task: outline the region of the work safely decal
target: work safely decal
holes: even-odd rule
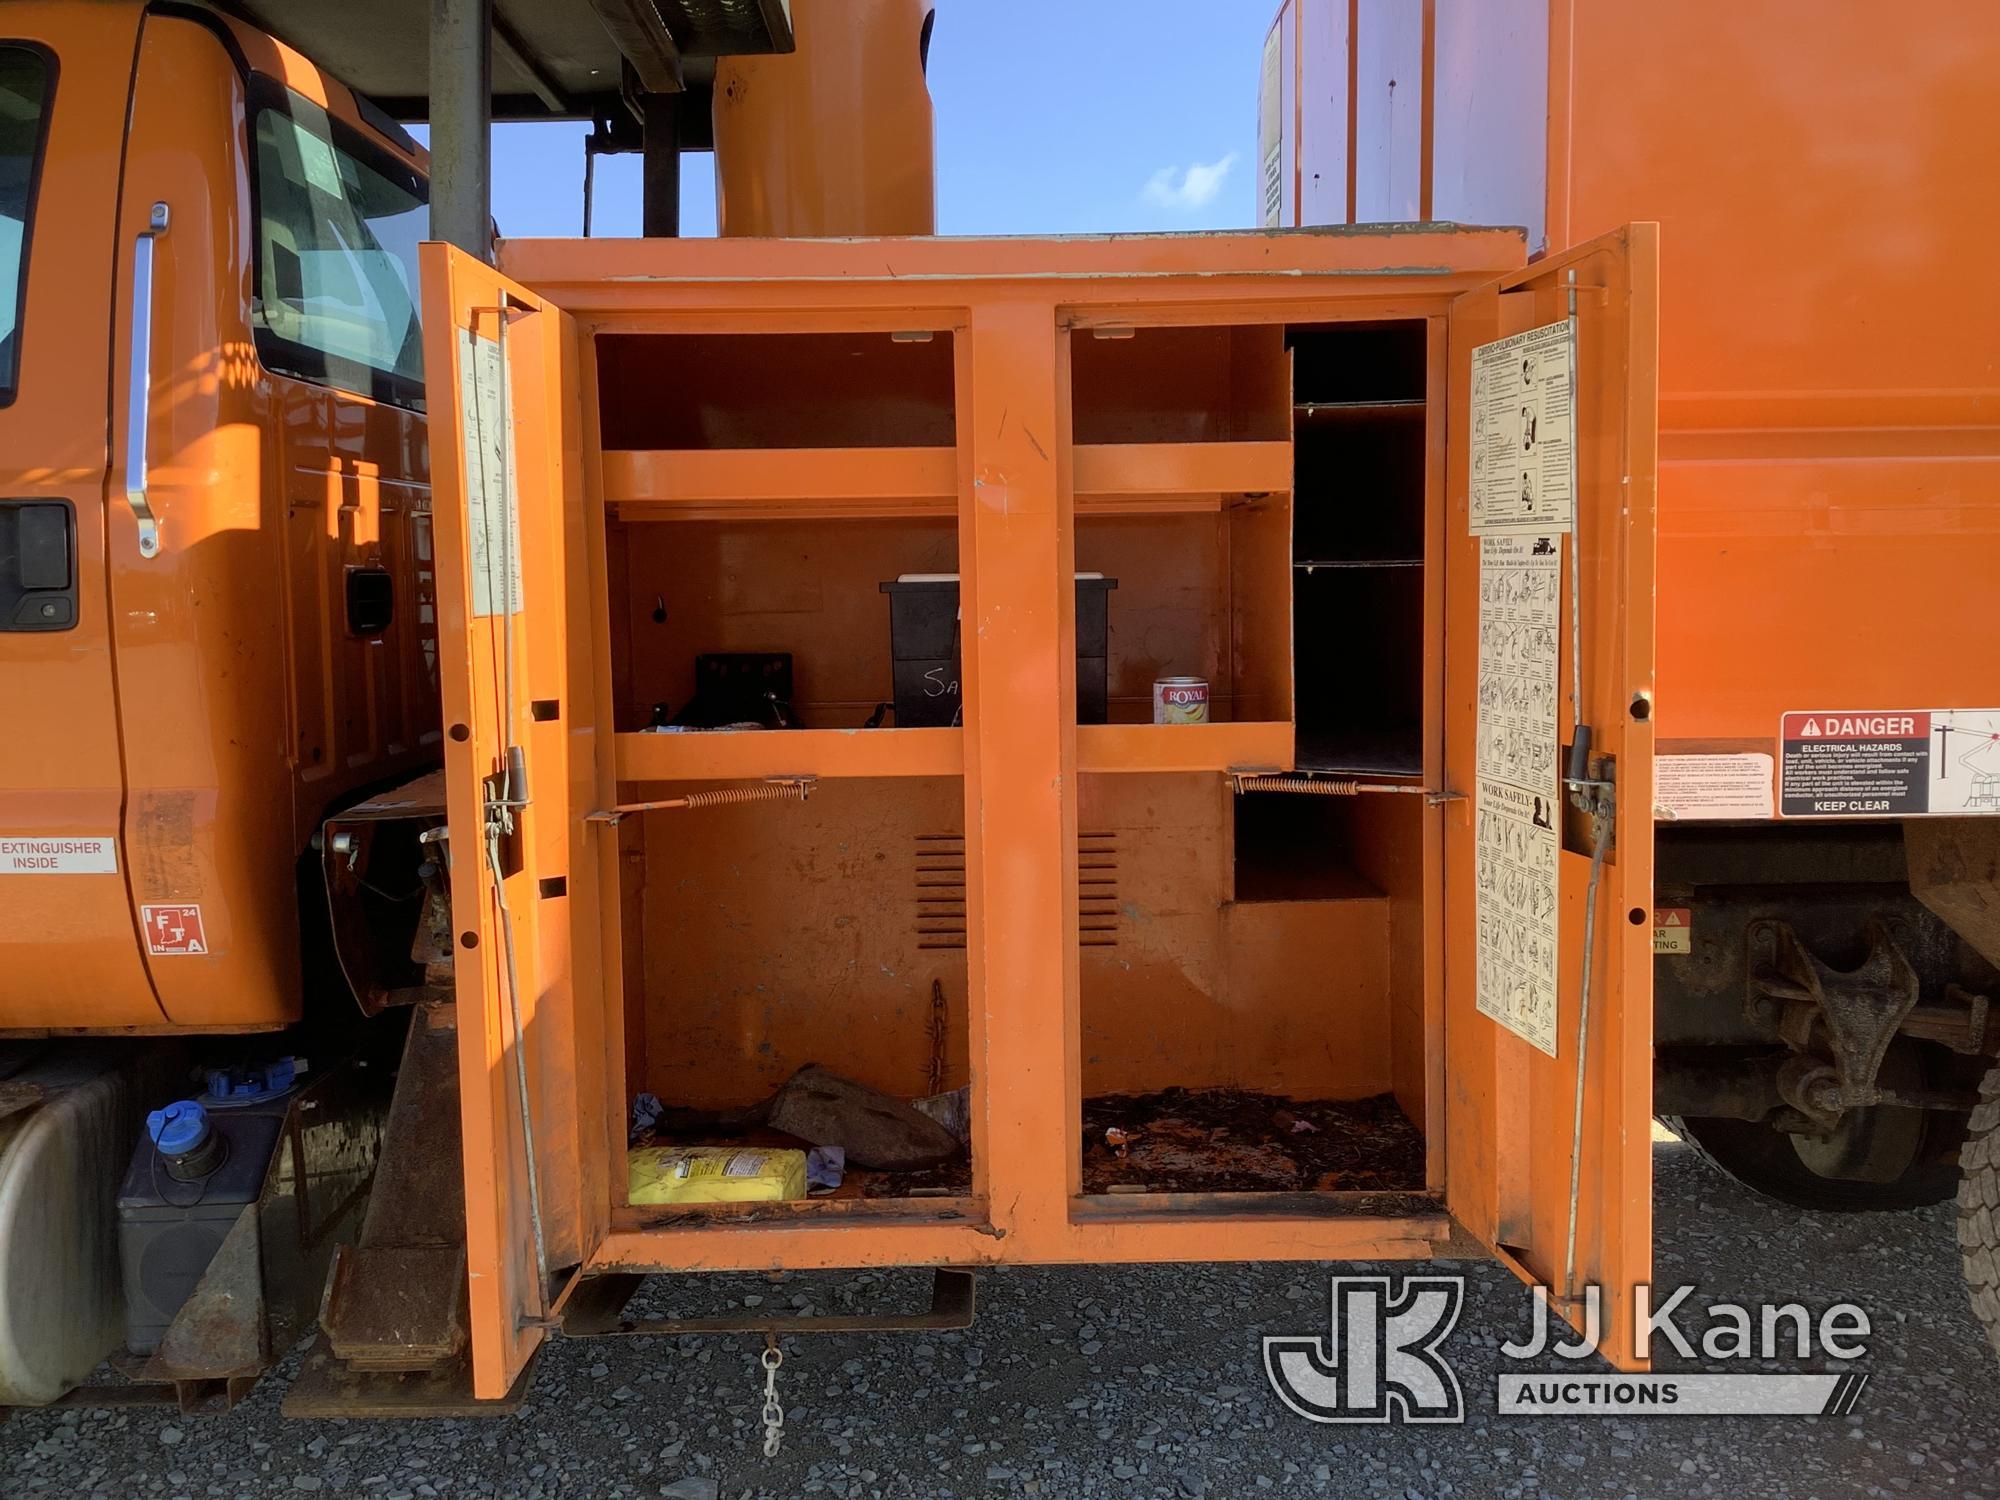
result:
[[[140,907],[147,952],[155,956],[201,955],[209,952],[199,904],[145,904]]]
[[[117,874],[116,841],[113,837],[0,835],[0,875]]]
[[[1476,848],[1476,1009],[1553,1057],[1557,1024],[1559,795],[1557,765],[1558,633],[1561,545],[1555,536],[1486,536],[1481,539],[1480,610],[1478,669]]]
[[[1926,709],[1807,711],[1782,715],[1778,810],[1788,818],[2000,814],[2000,709]]]
[[[1472,349],[1469,526],[1473,534],[1543,535],[1573,531],[1576,505],[1573,453],[1573,398],[1575,375],[1569,325],[1566,321],[1540,327]]]

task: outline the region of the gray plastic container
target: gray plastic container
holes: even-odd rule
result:
[[[175,1181],[152,1141],[142,1134],[117,1197],[119,1242],[126,1307],[126,1341],[133,1353],[149,1354],[157,1349],[169,1326],[189,1297],[243,1210],[258,1200],[291,1098],[284,1097],[249,1107],[208,1111],[209,1126],[229,1144],[227,1158],[207,1179],[197,1182]]]

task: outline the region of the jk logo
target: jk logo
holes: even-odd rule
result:
[[[1329,1338],[1270,1336],[1262,1340],[1266,1373],[1275,1392],[1290,1409],[1309,1420],[1324,1423],[1461,1423],[1464,1419],[1463,1397],[1455,1373],[1437,1351],[1458,1320],[1464,1295],[1463,1278],[1411,1276],[1394,1295],[1388,1277],[1333,1277]]]

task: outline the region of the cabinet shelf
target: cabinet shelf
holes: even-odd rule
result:
[[[1087,772],[1166,773],[1200,772],[1247,768],[1289,770],[1293,768],[1293,724],[1281,721],[1244,721],[1190,725],[1114,724],[1077,726],[1077,757],[1079,770]]]
[[[1294,569],[1309,574],[1321,570],[1366,569],[1420,569],[1424,566],[1422,558],[1386,558],[1382,559],[1300,559],[1293,563]]]
[[[1421,419],[1427,403],[1423,398],[1402,399],[1337,401],[1325,402],[1301,401],[1294,406],[1294,420],[1298,425],[1314,427],[1347,423]]]
[[[754,779],[780,776],[879,778],[963,775],[963,731],[958,728],[882,728],[619,734],[616,738],[617,778],[622,784]],[[1090,772],[1221,772],[1233,768],[1292,769],[1294,728],[1290,723],[1257,721],[1198,725],[1109,724],[1077,726],[1078,769]]]
[[[1289,441],[1233,441],[1079,445],[1075,450],[1075,499],[1079,514],[1140,513],[1220,509],[1226,495],[1286,493],[1292,486],[1292,453]]]
[[[601,459],[604,501],[624,520],[667,519],[706,520],[826,517],[883,518],[956,515],[959,501],[958,451],[945,447],[606,450]],[[1291,485],[1291,444],[1281,441],[1100,444],[1074,448],[1075,493],[1079,512],[1151,514],[1188,510],[1219,510],[1226,495],[1286,491]]]
[[[748,779],[798,775],[825,778],[957,776],[964,774],[963,732],[958,728],[856,729],[620,733],[616,738],[617,778],[622,783],[643,783]]]

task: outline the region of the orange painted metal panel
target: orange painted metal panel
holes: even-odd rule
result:
[[[1638,224],[1503,279],[1494,288],[1460,297],[1452,312],[1447,578],[1445,732],[1447,777],[1455,788],[1473,789],[1479,539],[1468,533],[1471,351],[1478,344],[1561,319],[1563,274],[1573,267],[1581,284],[1578,339],[1578,530],[1563,546],[1581,548],[1584,721],[1596,729],[1595,752],[1616,767],[1616,825],[1597,903],[1588,1049],[1578,1064],[1582,957],[1590,857],[1567,849],[1559,857],[1561,955],[1556,1056],[1550,1057],[1475,1011],[1474,801],[1455,802],[1446,823],[1445,1195],[1456,1217],[1525,1275],[1552,1286],[1557,1307],[1578,1321],[1580,1288],[1604,1288],[1604,1353],[1623,1368],[1643,1363],[1646,1351],[1631,1344],[1633,1287],[1648,1280],[1650,1260],[1651,949],[1645,925],[1652,883],[1652,729],[1648,713],[1652,684],[1657,228]],[[1577,1163],[1574,1260],[1569,1249],[1573,1163]],[[1581,1134],[1571,1119],[1580,1078],[1584,1092]],[[1565,651],[1560,696],[1566,702],[1571,675]]]
[[[824,1269],[887,1266],[983,1266],[1035,1260],[1045,1263],[1169,1263],[1181,1261],[1328,1260],[1428,1260],[1450,1235],[1450,1219],[1442,1213],[1387,1217],[1365,1212],[1280,1215],[1253,1208],[1232,1212],[1225,1201],[1213,1201],[1201,1209],[1176,1214],[1135,1212],[1123,1218],[1086,1219],[1058,1238],[1043,1240],[1031,1251],[947,1206],[888,1219],[858,1219],[815,1211],[738,1224],[719,1214],[661,1229],[630,1222],[610,1232],[592,1270],[682,1271],[693,1265],[706,1270]]]
[[[1254,306],[1261,316],[1330,295],[1354,302],[1421,298],[1412,276],[1466,276],[1469,282],[1526,257],[1519,230],[1484,227],[1372,225],[1300,235],[1236,232],[1191,237],[1170,235],[796,241],[511,239],[498,245],[499,262],[509,274],[557,305],[619,327],[640,326],[625,319],[650,317],[661,332],[704,328],[703,313],[736,330],[874,327],[887,331],[952,325],[957,304],[944,284],[955,278],[1059,301],[1068,327],[1131,322],[1138,308],[1176,309],[1190,322],[1243,321]],[[1220,312],[1203,289],[1228,281],[1241,293],[1259,276],[1270,279]],[[676,309],[668,322],[660,310],[668,296]],[[765,314],[782,309],[787,316],[774,324]]]
[[[434,403],[451,411],[439,457],[438,565],[454,922],[475,1394],[503,1395],[545,1332],[533,1322],[550,1307],[549,1274],[590,1255],[608,1224],[612,1179],[601,1143],[623,1124],[604,1039],[616,1030],[603,981],[597,852],[604,833],[582,821],[600,793],[599,751],[609,738],[599,716],[598,666],[570,609],[589,589],[590,557],[573,555],[589,510],[579,475],[580,414],[567,395],[579,385],[577,332],[569,319],[456,249],[425,244],[426,352]],[[464,437],[466,403],[500,402],[490,351],[507,390],[509,456],[497,446],[469,453]],[[502,473],[510,468],[518,480],[518,528],[510,534]],[[519,568],[518,608],[508,608],[508,564]],[[525,776],[497,783],[518,755]],[[503,805],[506,828],[489,833]]]
[[[1640,215],[1663,223],[1663,268],[1659,723],[1661,739],[1775,740],[1780,713],[1798,707],[1984,706],[1992,701],[1990,663],[2000,651],[2000,625],[1987,599],[2000,569],[2000,376],[1993,357],[2000,303],[1990,250],[2000,219],[1985,185],[2000,178],[1993,81],[2000,68],[2000,10],[1983,5],[1889,23],[1871,6],[1823,6],[1803,28],[1779,5],[1576,6],[1573,11],[1567,179],[1551,186],[1574,240]],[[1671,64],[1635,71],[1613,62],[1640,49]],[[1654,155],[1662,134],[1674,144],[1668,163]]]
[[[1819,6],[1808,25],[1777,0],[1687,0],[1669,5],[1576,4],[1576,0],[1438,0],[1424,7],[1436,86],[1424,106],[1435,214],[1529,226],[1531,249],[1560,249],[1638,218],[1662,224],[1660,616],[1658,733],[1663,750],[1775,751],[1780,714],[1795,707],[1987,706],[2000,622],[1986,605],[1987,581],[2000,574],[2000,385],[1992,356],[2000,296],[1990,265],[1996,218],[1992,195],[1970,187],[2000,178],[1992,80],[2000,68],[2000,8],[1973,6],[1885,23],[1877,7]],[[1358,101],[1359,151],[1372,158],[1411,135],[1382,111],[1379,81]],[[1307,68],[1306,93],[1346,98],[1349,81]],[[1303,157],[1349,148],[1336,131],[1302,143]],[[1322,18],[1350,9],[1354,0],[1310,0]]]
[[[997,1230],[1031,1239],[1060,1233],[1081,1178],[1073,1111],[1080,1096],[1078,951],[1073,489],[1066,459],[1070,445],[1068,348],[1045,301],[996,299],[974,306],[962,348],[960,399],[962,608],[966,736],[965,827],[974,1186]]]

